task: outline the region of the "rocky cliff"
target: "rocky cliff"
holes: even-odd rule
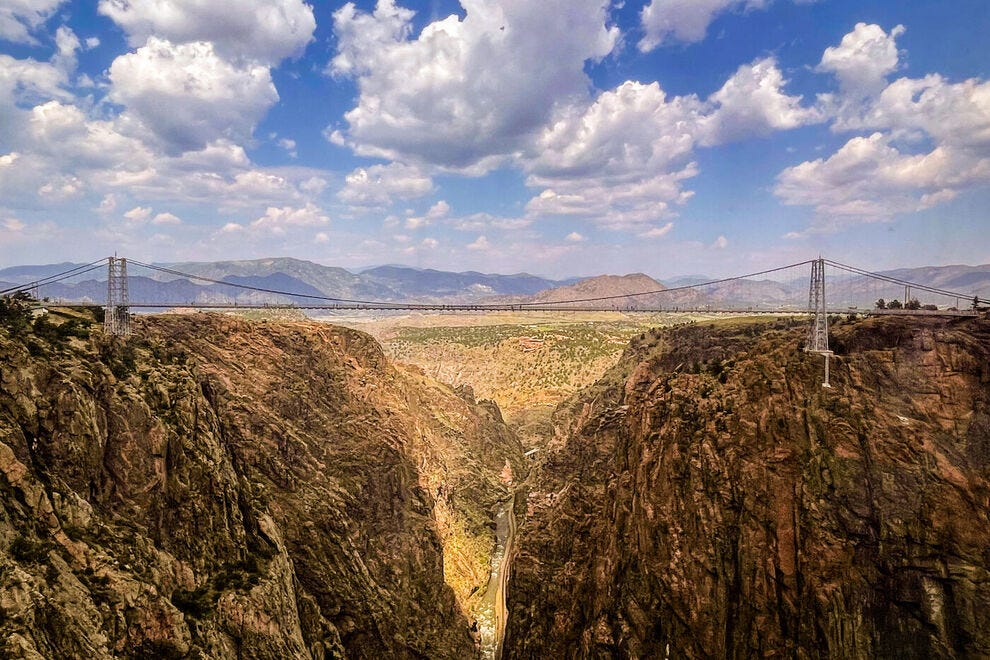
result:
[[[986,320],[884,319],[838,323],[833,330],[832,390],[822,388],[822,357],[800,351],[806,325],[787,322],[691,326],[643,335],[601,381],[558,409],[554,439],[532,481],[509,588],[508,657],[858,657],[919,658],[990,657],[990,323]]]
[[[318,323],[252,323],[211,315],[136,319],[133,338],[110,340],[95,330],[90,338],[0,330],[0,656],[16,658],[205,657],[299,658],[472,657],[478,653],[472,612],[487,581],[494,538],[492,518],[497,501],[507,498],[522,461],[519,444],[505,427],[496,408],[387,363],[377,343],[361,333]]]

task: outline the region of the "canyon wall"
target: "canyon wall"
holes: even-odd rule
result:
[[[13,658],[210,657],[300,658],[475,657],[479,646],[472,612],[487,581],[494,538],[491,519],[497,502],[508,497],[522,464],[521,449],[492,404],[477,404],[468,391],[456,393],[411,370],[389,365],[376,342],[362,333],[317,323],[250,323],[218,315],[137,317],[132,338],[42,336],[0,329],[0,549],[0,655]]]
[[[617,366],[597,384],[558,408],[554,435],[531,482],[510,583],[506,657],[641,657],[741,658],[775,656],[822,658],[883,657],[891,658],[990,657],[990,323],[985,319],[951,320],[884,318],[836,323],[833,329],[832,389],[822,388],[823,357],[801,351],[806,325],[795,321],[704,324],[648,333],[633,342]]]

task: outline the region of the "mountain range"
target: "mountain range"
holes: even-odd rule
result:
[[[702,307],[776,309],[801,308],[807,303],[808,279],[803,276],[781,281],[766,279],[731,280],[697,288],[686,288],[711,280],[699,274],[661,282],[642,273],[556,280],[523,273],[507,275],[475,272],[452,272],[392,265],[374,267],[357,272],[293,258],[273,258],[253,260],[159,264],[173,273],[130,266],[129,299],[152,304],[215,303],[321,303],[335,300],[434,303],[548,303],[601,297],[600,306],[623,309]],[[971,296],[990,297],[990,264],[933,266],[887,271],[884,276],[962,293],[960,300],[908,291],[901,285],[884,283],[833,269],[828,280],[828,300],[830,308],[871,307],[878,298],[918,298],[922,303],[968,307]],[[87,274],[59,283],[42,285],[38,295],[58,300],[102,302],[106,296],[106,279]],[[82,265],[71,263],[28,265],[0,269],[0,290],[27,284]],[[637,294],[629,299],[613,298],[629,294]]]
[[[157,264],[183,276],[136,267],[132,262],[129,268],[129,293],[131,299],[154,304],[177,303],[195,303],[320,302],[322,297],[342,300],[440,302],[475,302],[490,296],[528,296],[538,292],[573,283],[576,279],[554,280],[523,273],[509,275],[489,274],[471,271],[458,273],[398,266],[380,266],[355,273],[344,269],[292,258],[273,258],[243,261],[195,262]],[[62,283],[44,285],[39,292],[40,296],[73,301],[102,301],[106,295],[106,278],[81,276]],[[27,284],[82,265],[70,263],[47,265],[18,266],[0,270],[0,289]],[[292,295],[280,295],[242,289],[237,286],[284,292]]]

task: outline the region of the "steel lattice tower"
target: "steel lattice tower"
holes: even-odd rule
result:
[[[828,346],[828,322],[826,310],[825,291],[825,268],[824,259],[820,257],[812,262],[812,269],[809,296],[808,312],[812,315],[812,323],[809,329],[805,350],[811,352],[822,354],[825,359],[825,366],[823,387],[831,387],[829,383],[829,358],[833,355]]]
[[[108,289],[105,313],[104,329],[107,334],[121,336],[130,335],[130,321],[127,280],[126,258],[108,257]]]
[[[812,268],[808,309],[809,313],[813,315],[812,324],[809,331],[805,349],[810,352],[828,352],[828,325],[825,304],[825,288],[824,259],[812,260]]]

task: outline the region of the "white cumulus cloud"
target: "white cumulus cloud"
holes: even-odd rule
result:
[[[641,10],[640,19],[644,35],[637,45],[642,52],[648,52],[669,41],[676,41],[689,43],[701,41],[705,38],[709,24],[721,13],[732,10],[761,9],[769,5],[769,0],[653,0]]]
[[[77,64],[77,58],[76,54],[81,46],[79,39],[71,29],[65,26],[61,26],[56,29],[55,40],[56,49],[52,59],[52,64],[57,68],[67,73],[73,72]]]
[[[529,186],[543,188],[527,205],[527,213],[541,215],[581,215],[613,228],[626,228],[652,222],[672,214],[673,208],[687,200],[680,183],[698,171],[689,160],[695,146],[705,105],[693,96],[668,98],[657,83],[625,82],[614,91],[604,92],[583,113],[578,107],[559,117],[539,138],[533,159],[527,165]]]
[[[269,232],[276,235],[286,234],[287,229],[305,227],[316,227],[328,225],[331,219],[319,208],[311,203],[303,207],[268,207],[263,215],[250,223],[250,229]]]
[[[584,71],[585,62],[602,59],[617,46],[619,30],[606,24],[608,2],[601,0],[462,0],[465,18],[453,16],[428,24],[416,38],[411,38],[413,13],[389,0],[380,0],[372,14],[361,12],[349,3],[333,14],[339,50],[328,67],[331,74],[355,78],[359,91],[357,106],[345,114],[347,129],[328,132],[332,141],[350,144],[358,154],[432,164],[444,168],[483,172],[520,149],[546,123],[554,106],[564,99],[586,96],[589,81]]]
[[[77,106],[58,101],[49,101],[17,113],[20,129],[11,138],[11,145],[17,149],[17,168],[4,168],[0,181],[0,198],[11,204],[33,204],[56,201],[58,196],[39,197],[40,192],[52,192],[68,183],[93,195],[103,214],[112,211],[111,205],[126,197],[145,205],[154,200],[166,202],[202,205],[223,211],[264,208],[268,206],[302,206],[319,194],[328,182],[307,168],[289,168],[279,171],[256,168],[241,147],[225,139],[218,139],[197,150],[171,155],[157,150],[155,145],[131,135],[134,127],[126,118],[93,119]]]
[[[117,206],[117,202],[115,194],[111,193],[104,194],[104,196],[96,210],[102,214],[107,214],[113,212]]]
[[[23,222],[17,218],[5,218],[2,224],[3,228],[13,233],[23,231],[27,225]]]
[[[440,200],[432,205],[426,214],[429,219],[440,219],[446,217],[449,213],[451,209],[450,205],[444,200]]]
[[[804,125],[821,121],[823,115],[817,108],[801,106],[801,96],[788,96],[781,90],[786,83],[774,59],[764,58],[739,67],[735,74],[716,92],[708,98],[717,107],[707,121],[707,133],[701,141],[705,144],[718,144],[751,136],[761,136],[776,131],[792,129]]]
[[[832,156],[802,163],[783,171],[778,177],[775,193],[785,204],[814,206],[819,218],[813,229],[817,231],[835,231],[854,222],[885,220],[896,214],[921,210],[953,198],[961,188],[979,181],[990,182],[990,158],[969,158],[944,147],[937,147],[928,153],[904,154],[891,144],[889,135],[878,132],[866,137],[853,137]]]
[[[3,210],[0,208],[0,251],[4,251],[8,258],[14,258],[18,256],[16,252],[6,252],[3,248],[15,248],[29,244],[38,244],[58,239],[61,230],[54,222],[48,221],[27,223],[15,216],[5,216]]]
[[[651,0],[640,12],[640,22],[643,36],[637,44],[640,52],[649,52],[660,46],[676,43],[693,43],[701,41],[706,37],[710,24],[721,15],[730,12],[743,12],[767,8],[774,0]],[[817,0],[792,0],[796,3],[809,3]]]
[[[305,192],[315,196],[321,194],[329,184],[327,180],[318,176],[313,176],[306,179],[299,184],[300,189]]]
[[[345,177],[345,186],[336,194],[340,200],[352,206],[361,207],[382,207],[390,205],[394,199],[411,199],[428,194],[433,190],[433,183],[430,177],[426,175],[417,167],[395,162],[388,164],[375,165],[365,168],[357,168]]]
[[[614,229],[644,231],[676,214],[692,195],[683,184],[698,172],[692,157],[695,149],[793,128],[822,120],[821,113],[784,91],[787,82],[772,56],[741,66],[722,88],[704,100],[693,94],[669,98],[658,83],[628,82],[594,95],[584,66],[613,52],[621,37],[608,20],[609,3],[598,0],[558,0],[536,3],[519,0],[465,0],[465,17],[452,16],[427,24],[417,36],[413,29],[414,13],[390,0],[380,0],[371,14],[347,4],[333,15],[339,49],[327,68],[331,74],[355,79],[359,92],[356,106],[345,114],[346,126],[327,127],[328,140],[362,155],[413,164],[431,173],[439,169],[477,175],[507,163],[524,170],[527,186],[536,190],[526,207],[527,220],[553,215],[579,216]],[[397,197],[375,181],[369,168],[352,172],[338,198],[355,206],[385,206]],[[405,220],[410,230],[430,223],[429,215]],[[710,7],[712,15],[734,3]],[[763,6],[756,1],[741,6]]]
[[[906,30],[899,24],[888,34],[879,25],[858,23],[851,32],[845,35],[838,46],[830,46],[825,50],[818,66],[819,70],[833,73],[845,91],[858,94],[873,92],[882,88],[886,83],[886,77],[898,67],[898,51],[894,40]]]
[[[488,240],[485,235],[481,235],[476,238],[476,240],[466,246],[468,250],[477,251],[485,251],[490,250],[491,246]]]
[[[667,222],[667,223],[659,227],[654,226],[639,234],[642,238],[659,238],[667,235],[675,227],[674,222]]]
[[[109,99],[126,107],[125,116],[136,120],[149,129],[171,153],[199,149],[214,140],[225,138],[240,141],[250,138],[256,123],[279,98],[267,67],[259,64],[234,65],[218,56],[212,44],[205,42],[177,44],[152,36],[143,47],[115,59],[108,72],[112,84]]]
[[[580,215],[613,229],[644,231],[674,214],[693,194],[683,188],[684,182],[697,174],[698,168],[692,160],[695,149],[792,128],[821,120],[820,112],[801,106],[801,99],[782,92],[786,82],[772,57],[741,66],[722,88],[703,101],[695,95],[668,97],[658,84],[628,81],[611,91],[604,92],[585,110],[576,105],[560,113],[539,138],[525,167],[529,173],[527,185],[543,189],[526,205],[529,215]]]
[[[152,209],[147,207],[142,207],[138,206],[131,209],[123,214],[123,217],[129,220],[137,222],[142,222],[147,219],[152,214]]]
[[[76,196],[84,190],[85,186],[84,182],[77,176],[69,174],[57,175],[40,186],[37,191],[39,198],[47,198],[56,200],[60,200]]]
[[[888,33],[878,26],[860,23],[835,46],[826,49],[818,69],[835,74],[839,84],[839,93],[821,96],[835,131],[868,131],[850,139],[834,155],[798,164],[780,173],[774,192],[785,204],[813,206],[817,217],[809,231],[835,231],[855,223],[887,220],[898,214],[916,212],[952,199],[964,190],[990,184],[990,82],[974,79],[953,83],[934,73],[919,79],[903,77],[890,82],[887,78],[898,70],[900,60],[895,40],[905,29],[898,25]]]
[[[297,147],[295,140],[290,139],[286,138],[278,139],[278,146],[285,150],[291,158],[295,158],[298,156]]]
[[[56,10],[64,0],[5,0],[0,6],[0,38],[17,43],[36,44],[37,40],[32,35]]]
[[[177,216],[169,212],[163,212],[155,215],[150,222],[155,225],[178,225],[182,223],[181,219]]]
[[[54,99],[67,99],[71,96],[63,88],[67,81],[67,71],[53,64],[30,59],[17,59],[5,54],[0,54],[0,108],[3,112],[0,116],[0,131],[11,122],[16,105],[28,105]]]
[[[142,45],[152,37],[159,37],[174,43],[212,42],[224,58],[244,58],[273,64],[286,57],[298,55],[311,40],[316,24],[312,8],[301,0],[238,0],[237,5],[211,0],[100,0],[98,12],[110,18],[124,29],[132,46]]]

